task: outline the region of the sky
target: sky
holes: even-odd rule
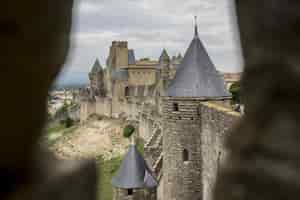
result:
[[[71,39],[71,47],[69,55],[63,71],[58,79],[58,83],[63,84],[70,83],[86,83],[88,79],[88,73],[97,57],[104,67],[108,55],[111,42],[115,40],[123,40],[128,41],[129,48],[135,50],[136,58],[148,57],[154,59],[158,59],[164,47],[171,57],[179,53],[184,54],[193,36],[194,16],[197,15],[197,21],[200,38],[204,44],[213,62],[218,70],[226,72],[238,72],[242,70],[242,62],[234,12],[232,0],[123,0],[75,0],[75,6],[73,20],[73,29]]]

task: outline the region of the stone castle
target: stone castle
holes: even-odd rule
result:
[[[225,86],[224,76],[217,71],[199,37],[197,25],[195,26],[194,37],[183,58],[179,55],[171,58],[164,49],[158,61],[147,59],[136,60],[134,50],[128,48],[128,42],[112,42],[106,68],[102,67],[97,59],[89,75],[90,81],[90,87],[81,91],[81,121],[86,120],[92,113],[114,118],[124,118],[130,121],[135,121],[138,125],[138,136],[145,140],[145,155],[144,155],[147,165],[132,146],[125,158],[117,178],[113,184],[115,188],[115,200],[129,199],[187,200],[210,200],[219,167],[227,154],[224,145],[224,139],[232,125],[240,118],[240,114],[233,111],[227,105],[231,98]]]

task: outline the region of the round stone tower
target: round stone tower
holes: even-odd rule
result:
[[[199,132],[201,128],[200,117],[198,110],[199,106],[199,100],[194,99],[166,97],[163,101],[164,120],[163,144],[164,157],[163,162],[164,184],[164,200],[200,200],[202,193],[201,168],[201,140]]]
[[[224,81],[215,68],[198,36],[197,26],[195,26],[195,35],[179,67],[175,76],[166,92],[166,96],[163,99],[163,147],[164,157],[163,161],[164,185],[164,200],[203,200],[202,161],[203,163],[201,148],[202,143],[201,138],[201,120],[200,103],[203,101],[218,100],[228,98],[230,95],[226,91]]]

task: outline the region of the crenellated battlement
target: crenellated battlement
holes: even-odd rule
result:
[[[126,41],[113,41],[112,43],[112,47],[127,48],[128,48],[128,42]]]

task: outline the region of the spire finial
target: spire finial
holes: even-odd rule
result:
[[[194,18],[195,24],[195,37],[198,37],[198,28],[197,21],[197,17],[195,14]]]

